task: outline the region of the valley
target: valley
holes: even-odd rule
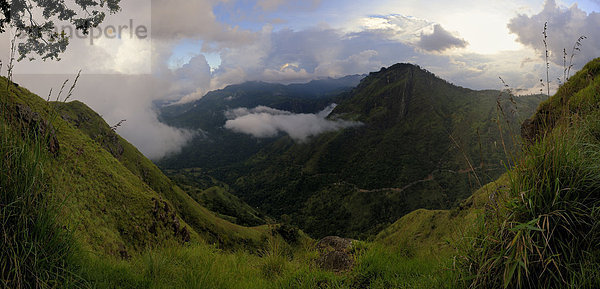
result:
[[[285,133],[261,138],[225,129],[227,110],[265,106],[277,109],[289,109],[284,105],[277,105],[277,100],[286,96],[266,84],[259,89],[252,83],[225,88],[193,103],[192,108],[178,115],[171,112],[191,105],[167,106],[162,116],[166,123],[184,128],[201,129],[209,133],[196,138],[178,154],[157,162],[173,179],[183,179],[205,189],[216,184],[208,184],[189,174],[189,170],[202,171],[204,175],[223,183],[222,188],[274,219],[289,218],[291,222],[313,237],[333,235],[365,239],[372,237],[406,213],[416,209],[450,209],[482,185],[495,179],[504,172],[508,160],[503,149],[511,151],[519,133],[520,123],[532,114],[543,95],[512,96],[500,91],[476,91],[455,86],[414,65],[397,64],[365,76],[357,86],[337,95],[320,97],[320,104],[309,110],[291,110],[290,113],[316,113],[331,103],[338,103],[326,120],[356,121],[362,125],[326,132],[298,142]],[[307,104],[298,106],[310,107],[314,98],[308,98]],[[225,161],[229,156],[240,154],[238,159]],[[233,103],[229,100],[234,94],[237,100]]]
[[[457,1],[137,0],[0,0],[0,151],[0,289],[498,289],[600,289],[600,19],[600,1]]]
[[[339,119],[360,122],[360,126],[341,128],[299,141],[282,132],[263,141],[240,134],[257,147],[241,161],[179,169],[174,161],[159,162],[167,175],[118,134],[95,112],[81,102],[47,101],[2,78],[0,86],[8,85],[9,91],[2,90],[2,173],[3,201],[13,202],[11,206],[2,206],[3,232],[9,242],[3,242],[2,259],[11,254],[10,268],[24,268],[23,274],[2,270],[4,286],[19,288],[18,282],[43,282],[42,288],[213,288],[467,288],[473,284],[489,288],[517,288],[535,279],[544,288],[556,288],[558,274],[569,276],[571,283],[594,289],[599,278],[589,277],[598,260],[578,249],[562,256],[544,256],[562,265],[550,269],[539,263],[528,247],[520,247],[514,236],[529,236],[527,241],[541,249],[551,244],[567,253],[566,239],[593,253],[596,240],[596,177],[597,109],[595,100],[600,61],[591,61],[557,92],[534,109],[543,96],[514,96],[497,91],[475,91],[453,85],[416,66],[402,63],[369,75],[355,87],[333,97],[339,104],[325,117],[329,122]],[[505,270],[532,271],[546,279],[500,278]],[[519,111],[531,108],[533,117],[521,122]],[[510,264],[523,264],[523,257],[533,261],[527,269]],[[509,138],[520,138],[521,132],[526,139],[508,146]],[[554,226],[540,218],[553,218],[558,213]],[[514,255],[512,250],[527,250],[527,255]],[[209,127],[212,135],[223,127]],[[561,190],[569,193],[561,197],[554,193]],[[496,263],[499,255],[508,264]],[[198,165],[192,157],[181,156]],[[550,230],[559,233],[548,238]]]

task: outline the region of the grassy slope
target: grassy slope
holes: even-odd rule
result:
[[[597,76],[600,71],[600,57],[589,62],[566,83],[560,87],[556,94],[552,97],[540,104],[535,115],[523,125],[522,132],[526,137],[533,138],[539,138],[544,136],[547,131],[552,129],[557,122],[566,118],[579,116],[597,110],[597,105],[600,100],[600,96],[598,92],[600,89],[600,80]]]
[[[481,228],[472,239],[471,250],[465,250],[465,258],[461,262],[462,274],[471,281],[473,287],[535,288],[600,288],[600,251],[598,247],[600,240],[600,178],[598,167],[600,152],[600,112],[598,104],[600,87],[600,57],[588,63],[558,90],[556,94],[541,104],[534,117],[524,123],[522,132],[531,142],[524,150],[525,154],[510,172],[511,177],[505,200],[496,207],[486,211],[486,217]]]
[[[48,196],[52,193],[52,188],[47,186],[45,168],[49,155],[47,147],[42,134],[34,131],[13,129],[20,124],[8,120],[5,100],[0,98],[0,237],[0,284],[0,288],[36,288],[59,287],[63,284],[73,282],[77,279],[71,272],[69,262],[74,256],[73,235],[64,229],[56,220],[58,206],[49,200]]]
[[[103,134],[110,130],[97,114],[79,102],[49,106],[47,102],[23,88],[11,87],[10,97],[5,89],[0,91],[2,98],[26,105],[46,119],[50,119],[55,128],[60,146],[59,155],[51,159],[46,170],[56,193],[52,196],[58,201],[64,203],[61,222],[70,228],[86,249],[117,256],[127,256],[153,246],[170,246],[182,243],[185,238],[183,230],[187,230],[192,241],[215,243],[223,247],[233,247],[243,245],[257,246],[264,241],[268,228],[248,228],[232,224],[215,216],[212,212],[201,206],[164,176],[157,167],[123,139],[115,135],[118,143],[123,149],[118,160],[105,147],[101,146]],[[77,118],[88,120],[78,128],[62,119],[68,115],[70,119]],[[6,87],[6,78],[0,78],[0,87]]]
[[[73,124],[92,139],[98,140],[106,150],[110,152],[129,170],[141,179],[155,191],[173,204],[181,217],[206,241],[217,244],[224,248],[230,248],[245,244],[254,247],[258,247],[267,229],[263,227],[249,228],[233,224],[218,217],[212,212],[202,206],[163,174],[150,160],[145,157],[132,145],[112,131],[99,115],[81,102],[74,101],[67,103],[54,103],[61,117],[65,116]]]
[[[475,221],[484,209],[489,200],[491,195],[505,188],[508,182],[508,178],[506,174],[495,181],[487,184],[478,190],[470,197],[464,201],[456,208],[449,210],[430,210],[422,209],[416,210],[404,216],[388,227],[380,232],[375,238],[375,242],[391,247],[406,246],[422,256],[432,256],[437,255],[448,256],[455,252],[458,241],[471,229],[470,227]]]

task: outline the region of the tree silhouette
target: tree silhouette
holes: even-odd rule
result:
[[[4,33],[12,27],[15,31],[15,37],[20,39],[18,44],[19,60],[26,58],[33,59],[32,54],[40,55],[43,60],[50,59],[59,59],[59,54],[65,51],[69,43],[69,36],[62,31],[57,31],[55,21],[62,21],[67,22],[74,26],[75,31],[81,31],[84,35],[88,34],[90,29],[96,27],[105,19],[106,13],[114,14],[120,10],[119,0],[76,0],[72,1],[56,0],[0,0],[0,33]]]

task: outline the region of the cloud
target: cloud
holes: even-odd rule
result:
[[[283,0],[260,0],[257,2],[257,6],[261,7],[263,10],[270,11],[275,10],[280,6],[282,5],[287,1]]]
[[[110,125],[122,119],[128,120],[117,131],[150,158],[157,159],[179,150],[190,138],[193,133],[168,126],[159,122],[154,105],[155,100],[164,99],[187,100],[200,98],[210,87],[211,73],[199,45],[197,56],[191,58],[189,63],[175,70],[168,69],[168,60],[179,43],[186,40],[201,40],[209,45],[204,49],[225,49],[252,44],[259,33],[232,26],[218,21],[212,10],[217,0],[130,0],[121,2],[122,11],[114,15],[108,15],[102,26],[112,25],[116,26],[133,24],[147,27],[151,37],[144,39],[131,39],[125,34],[115,39],[101,38],[94,41],[94,45],[90,45],[90,40],[73,38],[65,53],[61,55],[61,61],[24,61],[17,63],[13,72],[15,80],[32,91],[45,97],[52,87],[56,92],[64,79],[73,77],[80,68],[83,72],[72,99],[81,100],[102,115]],[[10,43],[10,33],[1,33],[0,44]],[[3,48],[0,52],[0,60],[9,60],[9,51]]]
[[[113,125],[123,119],[127,120],[118,128],[117,132],[133,144],[146,156],[152,159],[159,159],[168,154],[176,153],[194,136],[195,132],[167,126],[159,121],[153,105],[155,94],[164,91],[165,84],[161,81],[147,75],[138,76],[106,75],[82,75],[75,88],[72,100],[80,100],[99,113],[109,125]],[[58,75],[15,75],[15,81],[21,85],[35,83],[35,89],[25,86],[39,95],[46,97],[51,87],[54,92],[51,99],[56,99],[57,92],[66,76]],[[74,76],[70,76],[71,81]]]
[[[413,47],[388,37],[387,32],[378,30],[349,33],[336,29],[315,27],[297,31],[290,29],[282,29],[274,32],[267,24],[260,33],[259,40],[250,45],[222,50],[221,55],[222,61],[220,67],[213,72],[211,82],[210,89],[220,89],[227,85],[247,81],[261,81],[285,83],[304,82],[319,78],[330,77],[339,77],[351,74],[360,74],[376,70],[393,63],[409,61],[417,53]]]
[[[320,4],[322,0],[258,0],[256,5],[264,11],[271,12],[279,9],[280,8],[285,8],[296,11],[299,10],[313,10],[317,8]]]
[[[349,29],[343,25],[333,28],[325,24],[287,28],[258,21],[249,24],[226,17],[217,7],[223,5],[237,11],[241,7],[266,19],[277,17],[295,23],[281,11],[291,11],[302,6],[305,12],[319,5],[320,1],[280,0],[262,0],[265,9],[275,9],[269,14],[253,2],[223,0],[131,0],[122,3],[123,11],[108,18],[118,17],[117,22],[142,19],[151,1],[151,44],[124,40],[116,42],[103,39],[91,46],[84,41],[73,41],[59,62],[20,62],[15,69],[15,78],[24,86],[41,95],[46,95],[51,87],[57,89],[65,78],[71,77],[81,68],[89,74],[82,76],[75,98],[83,101],[104,116],[110,124],[125,118],[128,122],[118,131],[147,155],[156,158],[174,151],[187,140],[189,133],[159,124],[153,104],[157,100],[166,99],[183,103],[199,99],[208,91],[247,81],[261,81],[287,83],[308,81],[320,78],[366,73],[400,62],[416,63],[450,81],[472,88],[500,88],[499,74],[516,88],[536,85],[539,77],[521,77],[525,73],[541,72],[544,68],[543,62],[523,61],[539,58],[528,49],[485,55],[451,50],[452,55],[426,52],[439,50],[445,52],[466,43],[431,21],[397,14],[366,17],[361,11],[352,19],[361,22],[362,27]],[[180,45],[190,45],[195,51],[182,58],[190,60],[174,70],[169,63]],[[218,54],[222,62],[219,67],[211,71],[203,53]],[[588,37],[599,32],[589,30],[600,25],[589,22],[597,16],[585,15]],[[135,76],[136,71],[145,70],[149,65],[152,74]],[[532,25],[534,34],[540,41],[541,26]],[[266,113],[269,118],[292,117],[284,114]],[[0,59],[7,60],[8,51],[0,49]],[[584,43],[583,53],[597,54]],[[21,73],[56,74],[52,75],[18,75]],[[10,35],[3,33],[0,38],[8,41]],[[565,13],[566,9],[560,9],[552,13]],[[530,22],[533,17],[519,16]],[[281,127],[275,126],[277,132],[284,132]],[[600,47],[595,41],[592,49]],[[114,75],[97,75],[114,72]],[[461,29],[461,35],[469,35]],[[572,7],[569,11],[580,11]],[[574,16],[582,18],[579,12]]]
[[[213,12],[213,8],[217,1],[209,0],[152,0],[152,34],[153,40],[201,39],[205,41],[217,42],[219,45],[230,46],[236,46],[254,41],[255,33],[219,22]]]
[[[186,103],[201,98],[207,91],[210,86],[211,76],[210,67],[204,55],[201,54],[191,58],[188,63],[187,63],[180,68],[172,72],[170,76],[172,80],[171,81],[170,93],[176,98],[180,98],[179,103]]]
[[[442,52],[442,51],[454,48],[463,48],[467,46],[468,42],[463,39],[459,38],[455,36],[451,33],[446,31],[441,25],[437,24],[433,26],[433,34],[425,34],[421,33],[420,40],[415,44],[422,49],[428,51]]]
[[[563,49],[566,49],[569,58],[576,40],[582,35],[588,37],[584,41],[580,51],[575,51],[577,54],[574,59],[574,70],[581,68],[584,64],[600,55],[600,22],[600,14],[595,12],[589,13],[582,10],[575,4],[568,8],[558,6],[554,0],[547,0],[542,11],[537,14],[530,16],[521,14],[511,19],[508,25],[510,32],[517,35],[517,41],[534,49],[540,57],[545,57],[545,49],[542,40],[542,32],[544,27],[544,23],[548,21],[548,28],[547,32],[548,36],[547,42],[550,55],[550,60],[555,64],[561,67],[563,66]]]
[[[414,43],[418,41],[423,33],[431,31],[436,23],[422,19],[396,14],[386,15],[373,16],[361,19],[361,27],[368,31],[377,31],[381,34],[387,34],[387,37],[406,43]]]
[[[330,61],[321,63],[315,68],[315,74],[320,75],[326,75],[332,77],[340,77],[350,74],[346,72],[352,71],[354,73],[366,72],[382,65],[382,62],[373,59],[378,55],[378,52],[374,50],[365,50],[352,55],[344,59],[334,59]]]
[[[296,114],[263,106],[259,106],[253,109],[243,108],[238,108],[224,112],[228,119],[224,127],[235,132],[247,134],[251,135],[257,138],[264,138],[273,137],[281,133],[287,134],[292,138],[298,141],[306,141],[309,137],[318,135],[325,132],[334,131],[345,128],[359,126],[360,122],[341,120],[330,120],[326,118],[335,108],[335,103],[316,114]]]

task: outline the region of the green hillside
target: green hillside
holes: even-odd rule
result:
[[[600,79],[600,57],[590,62],[559,89],[556,94],[541,104],[534,115],[523,123],[522,134],[529,142],[513,167],[498,180],[485,186],[454,210],[418,210],[404,216],[377,236],[377,241],[393,246],[399,244],[417,249],[424,255],[432,253],[454,259],[458,282],[453,287],[464,288],[598,288],[600,281],[599,271],[600,257],[597,244],[600,240],[600,178],[598,174],[600,115],[597,104]]]
[[[135,147],[119,136],[104,122],[100,116],[81,102],[75,101],[67,103],[53,103],[61,117],[70,123],[88,136],[101,144],[103,148],[111,153],[119,162],[163,197],[172,203],[180,216],[208,241],[228,247],[236,244],[258,242],[258,235],[256,231],[233,225],[217,217],[211,212],[202,206],[185,192],[177,186],[168,178],[149,160],[142,155]],[[263,220],[255,219],[253,225],[264,224]],[[204,203],[213,206],[209,201]],[[242,207],[243,203],[237,206]]]
[[[312,236],[340,235],[356,238],[367,238],[374,235],[406,213],[419,208],[446,209],[455,206],[480,186],[496,178],[505,171],[506,153],[514,150],[513,140],[518,138],[520,122],[533,113],[542,97],[538,95],[513,97],[499,91],[477,91],[455,86],[414,65],[398,64],[369,75],[353,90],[339,98],[339,104],[329,117],[361,121],[363,125],[317,136],[306,142],[299,143],[286,136],[264,145],[260,151],[244,161],[236,164],[211,169],[210,162],[203,167],[207,174],[228,184],[231,192],[252,206],[277,219],[287,214],[296,225]],[[244,144],[235,142],[235,138],[229,140],[243,150]],[[179,173],[185,174],[185,163],[181,163]]]
[[[147,248],[189,242],[207,242],[225,248],[244,246],[255,248],[260,247],[269,228],[264,227],[248,228],[233,224],[220,218],[199,204],[171,181],[150,161],[135,148],[119,136],[103,121],[99,115],[80,102],[58,103],[49,103],[23,88],[11,86],[9,96],[6,89],[0,91],[4,103],[7,107],[8,119],[19,124],[34,126],[36,122],[52,124],[55,132],[55,140],[59,149],[49,161],[45,171],[54,193],[52,197],[63,203],[60,221],[72,230],[85,247],[93,251],[116,256],[127,256],[141,252]],[[7,87],[6,79],[1,78],[0,86]]]

